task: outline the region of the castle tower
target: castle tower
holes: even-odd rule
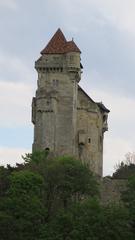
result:
[[[80,51],[73,40],[68,42],[59,28],[48,44],[41,52],[41,57],[36,61],[35,66],[38,73],[38,88],[36,94],[36,98],[33,98],[32,108],[33,108],[32,120],[35,126],[34,133],[34,140],[33,149],[47,149],[53,152],[62,154],[75,155],[75,144],[77,108],[77,86],[80,79],[80,75],[81,71],[80,66]]]
[[[104,132],[108,130],[107,119],[109,111],[103,104],[94,102],[84,91],[78,84],[81,78],[81,70],[82,66],[80,60],[80,56],[81,52],[74,42],[75,41],[67,41],[61,30],[59,28],[47,45],[41,52],[41,57],[34,63],[38,74],[38,85],[36,95],[33,99],[32,104],[32,121],[34,125],[34,137],[33,150],[48,150],[58,155],[73,155],[80,159],[88,165],[89,165],[90,169],[100,176],[102,176],[103,162],[103,144]]]

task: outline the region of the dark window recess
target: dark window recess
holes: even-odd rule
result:
[[[107,116],[105,114],[103,117],[103,121],[104,123],[107,122]]]
[[[88,138],[88,143],[91,143],[91,138]]]
[[[48,152],[51,150],[49,148],[45,148],[45,151]]]
[[[54,61],[59,61],[59,57],[53,57]]]
[[[70,62],[72,63],[74,60],[74,56],[70,56]]]
[[[59,83],[59,80],[55,79],[53,79],[53,85],[54,87],[58,87]]]

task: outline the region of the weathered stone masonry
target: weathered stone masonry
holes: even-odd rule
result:
[[[33,99],[32,106],[32,121],[34,125],[34,137],[33,150],[40,150],[47,149],[59,155],[73,155],[89,165],[92,170],[98,175],[102,176],[103,158],[103,144],[104,132],[108,129],[107,122],[107,118],[109,111],[103,104],[94,102],[84,91],[78,84],[81,79],[82,67],[80,60],[81,51],[72,40],[68,42],[59,28],[48,44],[41,52],[41,57],[34,63],[38,74],[38,85],[36,95]]]

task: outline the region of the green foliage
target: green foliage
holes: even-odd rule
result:
[[[66,208],[73,203],[77,202],[84,198],[88,197],[98,195],[98,184],[93,175],[90,171],[87,166],[83,165],[80,161],[75,159],[72,157],[58,157],[48,156],[43,153],[37,152],[30,156],[28,160],[29,164],[29,167],[32,171],[40,173],[44,180],[44,200],[47,211],[48,212],[47,217],[47,221],[54,215],[60,205],[61,208]]]
[[[24,170],[17,172],[13,172],[11,176],[10,177],[10,186],[9,193],[10,195],[18,197],[24,195],[28,194],[30,195],[32,194],[39,195],[40,193],[41,188],[43,184],[43,180],[42,178],[38,173],[34,173],[30,171],[26,170]]]
[[[113,178],[122,179],[127,179],[131,176],[135,174],[135,164],[131,163],[129,164],[123,163],[125,162],[121,162],[117,167],[116,171],[115,172],[114,174],[113,172]]]
[[[113,178],[122,179],[128,179],[130,176],[135,175],[135,154],[134,152],[130,152],[126,154],[125,157],[124,161],[122,161],[116,165],[116,170],[113,174]]]
[[[53,220],[42,229],[40,240],[65,240],[63,239],[71,240],[83,240],[81,239],[90,240],[129,240],[134,239],[130,227],[127,223],[128,223],[128,214],[125,208],[116,205],[112,205],[104,207],[100,205],[98,201],[94,199],[91,199],[77,204],[73,206],[67,211],[60,211]]]
[[[3,240],[83,240],[117,240],[134,239],[133,232],[134,230],[133,225],[134,215],[132,215],[132,219],[129,218],[128,209],[133,210],[135,195],[135,180],[129,180],[128,197],[129,195],[128,202],[125,198],[126,207],[117,205],[102,206],[99,202],[99,197],[98,184],[95,178],[88,168],[88,167],[72,157],[57,157],[50,156],[45,152],[37,152],[33,154],[27,154],[24,158],[25,161],[24,165],[18,165],[14,168],[8,167],[9,168],[0,167],[0,185],[2,189],[0,193],[0,239]]]
[[[42,164],[40,163],[46,160],[48,155],[48,151],[36,151],[33,153],[28,153],[24,155],[26,156],[22,156],[23,159],[26,165],[27,164],[29,163]]]
[[[44,174],[46,185],[46,186],[49,192],[53,185],[53,188],[56,198],[57,197],[65,202],[66,200],[71,202],[72,201],[78,201],[87,196],[92,196],[97,195],[98,191],[98,188],[97,183],[95,179],[92,174],[87,167],[81,164],[81,162],[70,157],[62,157],[49,161],[45,169],[45,176]]]
[[[133,228],[134,233],[135,231],[135,175],[133,176],[131,176],[128,180],[127,186],[127,190],[124,192],[123,193],[123,200],[125,204],[125,205],[128,209],[130,214],[130,221]]]
[[[131,176],[130,176],[127,183],[127,189],[123,194],[123,200],[126,202],[131,204],[135,202],[135,175]]]
[[[8,190],[9,184],[9,179],[10,171],[6,168],[2,166],[0,168],[0,197],[4,196],[6,192],[7,188]]]
[[[41,176],[35,173],[28,171],[24,170],[19,172],[14,172],[10,177],[10,186],[6,198],[4,198],[0,204],[0,214],[1,236],[4,239],[13,239],[15,240],[20,239],[30,240],[35,239],[38,237],[41,224],[45,217],[45,211],[43,203],[42,195],[43,181]],[[7,222],[11,223],[8,227],[8,232],[9,233],[5,232]],[[5,237],[5,233],[9,237]]]

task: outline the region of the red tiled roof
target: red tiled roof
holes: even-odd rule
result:
[[[41,54],[59,54],[71,52],[79,52],[81,53],[80,49],[77,47],[73,40],[71,41],[67,41],[64,35],[60,29],[58,29],[47,45],[41,52]]]
[[[74,42],[73,39],[72,41],[68,41],[66,44],[66,50],[65,48],[66,52],[82,52],[80,50]]]

